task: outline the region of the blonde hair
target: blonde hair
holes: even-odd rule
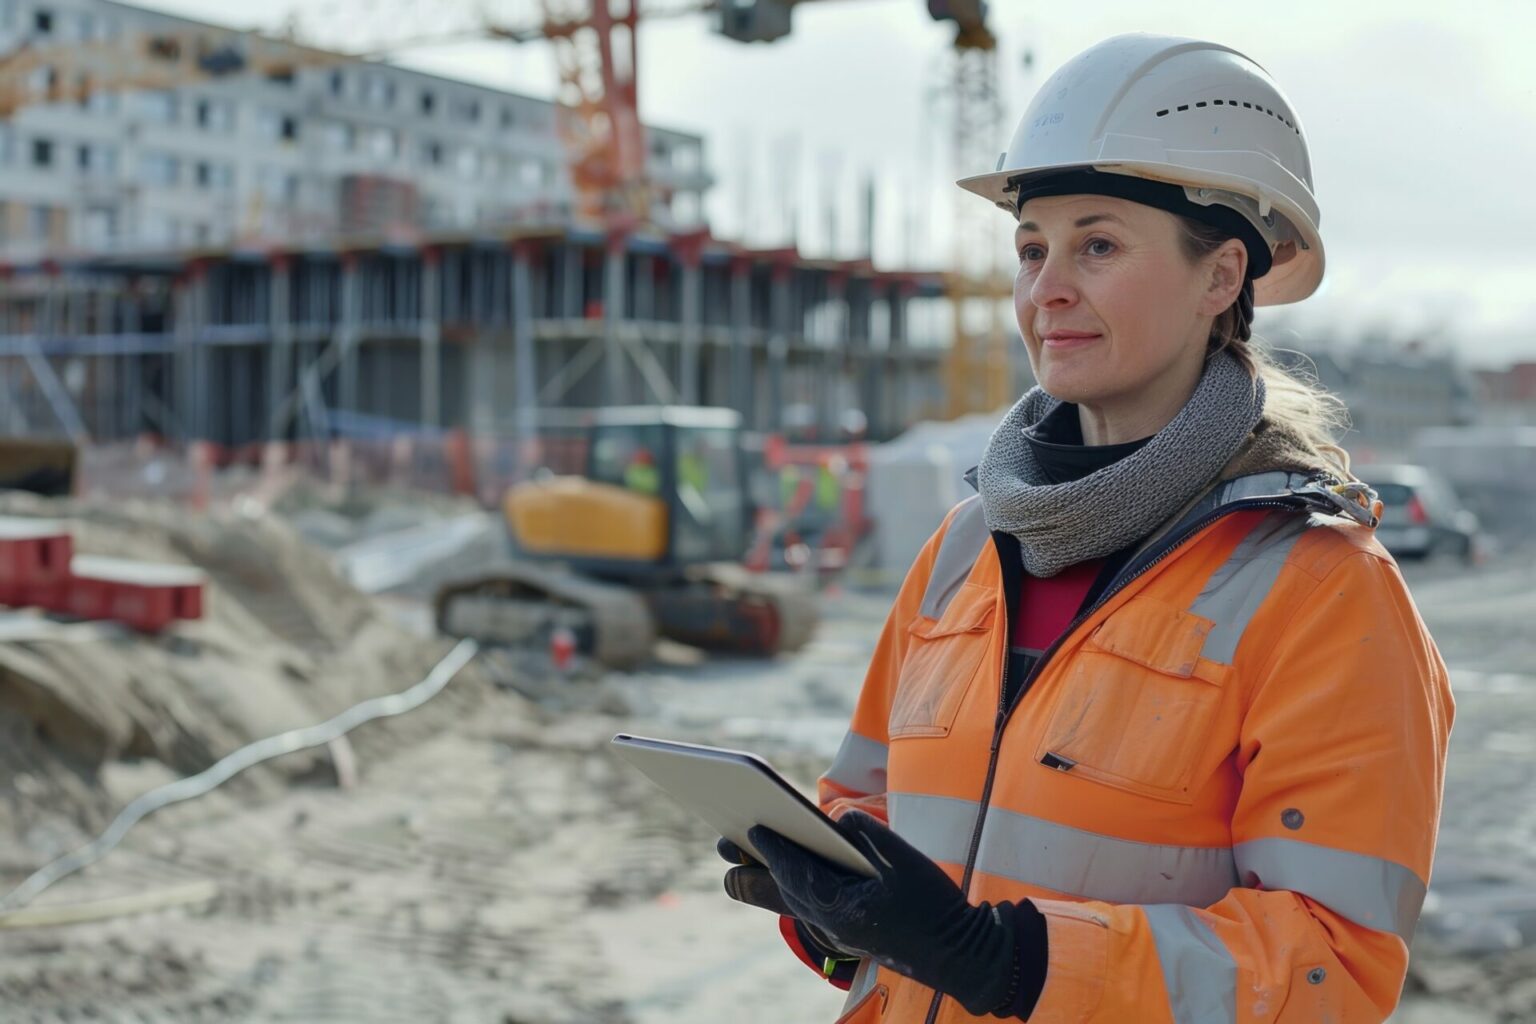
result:
[[[1253,337],[1251,328],[1254,306],[1252,279],[1247,279],[1234,303],[1213,321],[1207,355],[1228,350],[1252,377],[1265,383],[1264,417],[1295,432],[1304,442],[1337,467],[1346,480],[1350,478],[1348,454],[1337,442],[1350,424],[1349,412],[1344,402],[1323,386],[1312,369],[1281,367],[1261,340]],[[1233,236],[1221,229],[1180,215],[1174,215],[1181,228],[1182,250],[1192,265],[1212,253],[1224,242]]]

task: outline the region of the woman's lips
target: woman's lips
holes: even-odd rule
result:
[[[1043,345],[1048,348],[1061,350],[1081,347],[1098,340],[1102,336],[1098,334],[1076,334],[1048,335],[1042,338]]]

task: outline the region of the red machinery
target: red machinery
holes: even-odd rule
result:
[[[760,571],[775,567],[780,560],[789,569],[814,571],[820,576],[834,575],[847,567],[857,544],[867,536],[872,525],[865,508],[865,489],[868,467],[868,448],[863,442],[836,444],[792,443],[777,434],[764,440],[763,467],[779,484],[779,507],[760,510],[756,541],[745,563],[749,568]]]

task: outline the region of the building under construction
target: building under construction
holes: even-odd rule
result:
[[[735,408],[751,429],[794,427],[832,436],[860,412],[870,438],[887,437],[940,408],[939,317],[923,314],[944,286],[937,274],[875,270],[866,262],[803,259],[792,251],[745,250],[702,235],[606,237],[569,228],[527,229],[492,237],[438,235],[409,246],[376,243],[278,252],[211,251],[177,255],[106,255],[6,266],[0,279],[0,401],[10,434],[60,433],[103,440],[149,434],[235,446],[264,441],[464,427],[480,434],[513,434],[524,416],[544,407],[678,402]]]
[[[701,138],[638,124],[633,82],[634,9],[627,20],[628,77],[565,106],[104,0],[0,3],[0,431],[104,440],[149,435],[221,446],[467,428],[479,436],[512,435],[540,408],[664,402],[736,408],[748,428],[836,439],[890,437],[918,419],[994,406],[1012,390],[997,324],[1000,295],[985,294],[991,324],[985,343],[960,315],[974,291],[962,275],[876,269],[867,260],[808,259],[793,250],[753,250],[712,239],[701,221],[711,181]],[[995,77],[994,40],[968,6],[955,50],[989,82]],[[745,5],[720,30],[735,39],[772,39],[788,32],[788,22],[743,20]],[[961,109],[992,114],[994,85],[956,100]],[[569,47],[571,26],[544,26],[530,36]],[[616,198],[644,196],[643,208],[610,208]],[[786,5],[753,5],[758,20]]]

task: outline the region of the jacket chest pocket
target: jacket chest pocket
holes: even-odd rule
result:
[[[1075,655],[1057,688],[1059,694],[1035,756],[1038,762],[1078,777],[1148,797],[1190,804],[1193,775],[1211,736],[1231,668],[1200,660],[1200,651],[1213,623],[1149,597],[1129,602],[1097,628]]]
[[[962,585],[940,618],[918,617],[908,628],[907,645],[887,726],[889,737],[940,737],[948,735],[964,697],[973,684],[992,641],[992,624],[995,613],[995,592],[989,587],[967,583]]]

